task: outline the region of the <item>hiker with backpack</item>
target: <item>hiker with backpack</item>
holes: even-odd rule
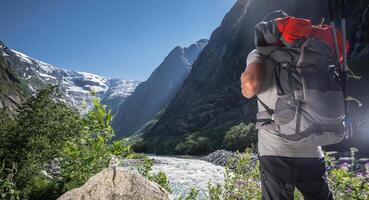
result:
[[[342,140],[347,132],[347,126],[344,122],[346,109],[344,99],[345,94],[343,73],[342,69],[348,44],[343,34],[334,29],[334,25],[325,25],[313,26],[310,20],[292,17],[283,13],[285,16],[268,21],[264,20],[255,26],[255,41],[256,49],[250,52],[247,58],[247,66],[241,77],[242,94],[247,98],[257,97],[258,103],[258,110],[256,124],[258,131],[258,150],[260,165],[260,173],[263,199],[284,200],[293,199],[295,187],[301,192],[306,200],[317,200],[334,199],[326,179],[326,168],[321,146],[338,143]]]

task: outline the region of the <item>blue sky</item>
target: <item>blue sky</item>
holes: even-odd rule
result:
[[[8,1],[2,0],[1,5],[2,16],[0,20],[0,38],[8,47],[22,52],[32,57],[63,68],[89,72],[108,77],[121,78],[133,80],[145,80],[175,46],[188,46],[200,39],[210,37],[211,33],[219,24],[236,0],[14,0]]]

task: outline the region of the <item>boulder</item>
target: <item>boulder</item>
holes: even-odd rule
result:
[[[109,168],[105,169],[99,173],[89,179],[84,185],[80,187],[67,192],[57,199],[59,200],[127,200],[165,200],[169,199],[169,193],[159,185],[153,182],[149,181],[139,174],[134,172],[129,171],[118,167],[117,169]]]
[[[222,150],[217,150],[211,153],[206,156],[202,157],[202,160],[204,160],[212,163],[217,165],[226,166],[229,159],[235,156],[235,153],[230,151]]]

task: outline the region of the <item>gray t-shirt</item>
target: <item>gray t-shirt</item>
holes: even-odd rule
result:
[[[279,156],[292,157],[323,157],[323,153],[320,146],[316,147],[310,146],[305,146],[297,142],[288,141],[283,138],[279,137],[275,132],[268,130],[259,130],[258,135],[258,150],[260,156],[267,155]],[[265,60],[263,56],[256,51],[258,50],[254,50],[250,52],[247,58],[247,64],[255,62],[260,63],[264,63],[265,69],[264,79],[262,85],[258,94],[258,98],[271,109],[275,109],[275,104],[277,100],[277,93],[274,80],[274,72],[275,66],[272,60]],[[258,111],[265,111],[265,108],[258,101]]]

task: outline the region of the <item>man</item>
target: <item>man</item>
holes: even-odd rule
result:
[[[294,191],[296,187],[303,195],[306,200],[320,200],[333,199],[332,194],[326,180],[326,169],[322,151],[320,146],[315,147],[301,144],[298,142],[291,142],[283,139],[274,132],[269,130],[259,130],[258,137],[258,150],[259,154],[262,192],[262,197],[267,200],[271,199],[276,200],[289,200],[294,198]],[[277,100],[277,93],[274,80],[274,73],[275,65],[271,59],[267,59],[260,54],[257,50],[253,50],[247,57],[247,66],[241,77],[242,94],[247,98],[251,98],[256,95],[259,99],[258,106],[258,111],[265,111],[265,107],[261,102],[274,111],[275,104]]]

